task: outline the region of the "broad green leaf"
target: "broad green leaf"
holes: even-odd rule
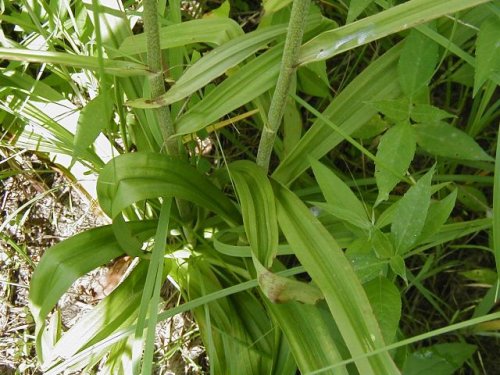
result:
[[[286,28],[283,24],[267,28],[263,30],[258,30],[233,39],[210,52],[185,71],[178,81],[163,95],[154,99],[141,99],[127,102],[127,104],[134,107],[155,107],[167,105],[178,101],[190,95],[206,85],[216,78],[222,75],[229,69],[237,65],[260,50],[267,46],[268,43],[286,32]]]
[[[409,100],[405,97],[393,100],[383,100],[372,103],[373,106],[382,114],[387,118],[391,120],[395,123],[408,122],[411,109],[411,105]]]
[[[336,124],[341,124],[341,128],[345,133],[350,134],[361,127],[376,114],[376,110],[369,106],[366,102],[393,98],[400,94],[400,89],[397,81],[393,79],[396,74],[396,64],[399,53],[400,47],[395,47],[372,63],[361,73],[338,95],[332,101],[322,114]],[[310,158],[317,160],[345,139],[320,119],[316,119],[312,125],[297,145],[286,157],[274,172],[273,177],[283,183],[288,184],[298,177],[309,167]],[[308,154],[309,158],[303,156]]]
[[[459,274],[464,277],[475,282],[482,284],[488,285],[493,287],[498,281],[498,277],[497,273],[493,270],[489,268],[477,268],[472,270],[460,272]]]
[[[434,106],[428,104],[414,103],[414,106],[412,107],[410,116],[412,120],[418,123],[430,124],[437,123],[444,119],[457,117],[454,115]]]
[[[400,293],[397,287],[385,277],[380,276],[363,285],[364,288],[371,305],[374,313],[379,323],[385,342],[388,344],[392,343],[394,340],[401,316],[401,310],[402,306]]]
[[[78,120],[76,132],[74,139],[74,158],[78,157],[81,153],[81,151],[86,149],[92,145],[102,130],[108,127],[113,109],[113,105],[106,96],[101,93],[87,104],[81,111]]]
[[[281,49],[274,47],[250,62],[230,76],[209,93],[198,103],[185,114],[179,118],[176,124],[177,134],[187,134],[195,132],[204,128],[208,125],[216,121],[226,114],[250,102],[270,89],[275,85],[280,69],[279,63],[281,55]]]
[[[263,1],[264,5],[264,10],[266,15],[273,13],[285,7],[293,1],[291,0],[265,0]]]
[[[53,352],[54,360],[58,357],[64,359],[68,359],[75,355],[78,351],[97,341],[107,337],[120,328],[125,327],[136,319],[149,262],[141,261],[133,270],[130,274],[110,295],[105,297],[103,300],[66,332],[58,342]]]
[[[239,219],[239,214],[231,200],[212,184],[210,180],[188,164],[180,160],[162,154],[152,153],[141,153],[137,152],[119,156],[111,160],[101,171],[97,184],[97,192],[101,208],[111,217],[115,217],[124,209],[132,204],[141,200],[163,197],[178,197],[195,203],[212,211],[231,223],[237,223]]]
[[[97,57],[75,55],[67,53],[47,51],[34,50],[14,48],[6,48],[0,47],[0,58],[15,61],[42,63],[47,63],[57,65],[62,65],[99,71],[99,62]],[[150,75],[151,73],[145,65],[133,62],[108,59],[104,59],[104,69],[106,73],[119,76]]]
[[[420,124],[413,125],[418,145],[431,154],[438,156],[461,160],[484,161],[493,161],[492,157],[487,154],[470,136],[461,130],[454,127],[446,123],[440,122],[432,125]]]
[[[347,217],[341,213],[349,214],[352,219],[347,221],[354,223],[355,221],[357,226],[362,225],[362,227],[367,228],[371,227],[371,222],[368,217],[366,208],[346,184],[334,173],[328,168],[322,164],[314,160],[311,160],[311,165],[317,182],[330,208],[324,207],[330,212],[341,219],[343,219],[333,212],[337,212],[346,219]]]
[[[401,123],[389,129],[382,137],[378,146],[375,164],[375,175],[377,186],[379,191],[376,204],[388,199],[389,194],[392,190],[400,181],[400,176],[406,173],[414,156],[416,145],[414,133],[410,125],[405,123]],[[399,175],[395,175],[393,171],[398,173]]]
[[[272,264],[277,252],[279,236],[275,202],[273,190],[267,176],[262,168],[249,161],[237,161],[229,166],[230,176],[234,182],[241,207],[243,221],[248,240],[254,254],[258,260],[264,267],[269,268]]]
[[[352,356],[356,357],[375,350],[385,345],[377,322],[365,293],[355,273],[344,254],[330,234],[316,218],[312,215],[307,207],[294,194],[283,187],[276,185],[276,190],[278,221],[283,232],[299,259],[315,283],[322,291],[328,304],[333,317]],[[362,374],[398,374],[398,370],[387,352],[356,360],[356,365]]]
[[[346,23],[350,23],[354,21],[373,1],[374,0],[351,0],[349,6],[349,8]]]
[[[465,361],[469,359],[477,349],[476,346],[464,343],[448,343],[444,344],[437,344],[430,347],[423,348],[412,354],[407,360],[404,365],[402,375],[424,375],[432,373],[434,375],[451,375],[461,368]]]
[[[413,186],[408,190],[398,203],[391,226],[391,232],[394,239],[396,254],[404,254],[415,244],[423,229],[427,215],[431,199],[431,183],[434,172],[434,166]]]
[[[483,3],[489,0],[412,0],[402,4],[342,27],[329,31],[323,32],[302,46],[298,65],[303,65],[313,61],[321,61],[362,45],[384,37],[388,35],[402,31],[445,15]]]
[[[43,330],[45,318],[61,297],[77,278],[123,254],[122,250],[116,241],[111,226],[95,228],[74,236],[54,246],[45,252],[33,274],[29,296],[29,306],[36,323],[37,337],[37,352],[43,364],[46,354],[42,352],[39,346],[39,338]],[[145,240],[151,236],[155,222],[142,222],[127,223],[141,240]]]
[[[335,324],[327,308],[323,305],[313,305],[301,304],[297,302],[290,302],[285,304],[277,304],[267,303],[268,309],[271,311],[279,326],[285,335],[300,371],[305,374],[333,365],[342,361],[345,350],[339,336],[338,332],[335,328]],[[323,371],[324,374],[343,375],[347,375],[348,372],[345,366],[339,366],[333,370]]]
[[[228,18],[210,18],[206,19],[198,19],[167,26],[160,29],[160,49],[166,49],[185,46],[196,43],[206,43],[216,45],[222,45],[227,41],[243,34],[241,27],[234,21]],[[146,52],[146,35],[143,33],[136,35],[130,36],[125,39],[120,46],[119,51],[125,55],[132,55]]]
[[[363,140],[366,139],[370,139],[383,133],[389,127],[389,123],[378,114],[375,114],[372,118],[359,129],[352,134],[353,138],[358,138]]]
[[[494,73],[500,73],[500,44],[497,42],[500,34],[500,20],[498,16],[493,15],[482,23],[479,31],[476,43],[476,66],[474,80],[474,90],[473,95],[476,95],[479,90],[487,79]]]
[[[360,216],[355,212],[347,208],[339,207],[338,205],[321,202],[310,202],[310,203],[326,212],[340,220],[346,222],[366,231],[367,231],[372,227],[372,223],[367,219],[366,215],[363,217]]]
[[[457,190],[455,190],[443,199],[439,201],[435,202],[431,202],[425,223],[421,233],[416,243],[419,244],[423,243],[425,241],[440,230],[442,225],[444,225],[451,213],[455,205],[456,200],[457,196]]]
[[[398,66],[398,77],[402,90],[408,97],[412,97],[428,84],[434,72],[439,57],[438,52],[438,45],[426,36],[416,30],[412,30],[406,38],[404,42],[404,46],[401,55]]]

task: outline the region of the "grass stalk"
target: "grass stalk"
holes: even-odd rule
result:
[[[160,96],[165,93],[162,59],[161,52],[159,35],[158,14],[157,4],[156,0],[144,0],[143,4],[144,8],[143,17],[144,26],[147,42],[147,65],[153,74],[149,79],[151,90],[151,97],[154,98]],[[169,109],[167,106],[154,109],[157,117],[166,150],[169,155],[179,155],[178,140],[172,137],[175,132]]]
[[[269,168],[269,162],[276,136],[278,130],[283,116],[284,110],[292,81],[295,72],[304,30],[307,12],[309,8],[310,0],[296,0],[293,3],[282,59],[280,72],[269,110],[267,123],[263,126],[263,132],[260,140],[257,157],[257,164],[264,168],[267,172]]]

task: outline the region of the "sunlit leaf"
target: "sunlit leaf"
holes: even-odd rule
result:
[[[482,23],[478,35],[476,43],[476,66],[474,80],[474,96],[484,83],[490,76],[493,72],[500,73],[500,45],[498,42],[498,35],[500,35],[500,19],[497,15],[493,15]]]

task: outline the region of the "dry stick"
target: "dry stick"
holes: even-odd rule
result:
[[[263,132],[261,136],[256,162],[268,172],[270,158],[278,129],[282,119],[292,80],[295,72],[304,30],[306,16],[309,8],[310,0],[294,0],[293,4],[283,54],[280,73],[278,79],[269,110],[267,123],[263,126]]]
[[[165,93],[162,59],[161,52],[159,34],[157,0],[143,0],[144,9],[143,16],[144,26],[147,42],[147,63],[150,70],[154,73],[149,79],[151,90],[151,98],[155,98],[160,96]],[[178,140],[172,137],[175,133],[173,122],[171,118],[170,112],[167,106],[154,109],[157,118],[167,154],[174,156],[179,154]]]

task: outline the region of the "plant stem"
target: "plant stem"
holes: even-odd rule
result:
[[[282,59],[280,72],[269,110],[267,124],[264,125],[259,145],[257,157],[257,164],[264,168],[266,172],[268,171],[270,158],[275,140],[283,115],[292,80],[296,69],[296,62],[298,58],[304,30],[306,16],[309,8],[310,0],[295,0],[293,3]]]
[[[143,0],[144,9],[143,16],[144,26],[147,42],[147,63],[150,70],[155,73],[150,77],[149,81],[151,89],[151,97],[155,98],[165,93],[162,59],[160,45],[158,19],[157,0]],[[179,150],[177,139],[172,138],[175,132],[169,109],[166,105],[159,108],[154,109],[157,117],[166,150],[169,155],[179,155]]]

